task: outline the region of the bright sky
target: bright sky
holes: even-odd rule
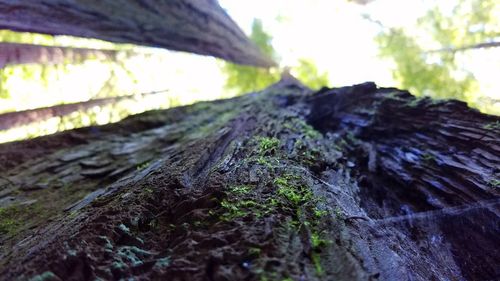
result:
[[[377,57],[378,48],[373,39],[379,30],[377,26],[362,18],[362,14],[368,14],[371,18],[382,20],[385,26],[398,26],[413,31],[417,18],[424,15],[428,9],[439,2],[432,0],[376,0],[367,5],[357,5],[344,0],[254,0],[250,1],[236,0],[220,0],[221,5],[248,34],[254,17],[260,18],[268,32],[274,37],[273,44],[281,56],[285,65],[292,64],[302,57],[313,60],[320,71],[326,71],[329,75],[331,86],[342,86],[374,80],[379,86],[393,87],[398,85],[392,78],[391,63]],[[480,91],[483,95],[500,101],[500,84],[497,77],[500,72],[500,48],[497,50],[475,51],[459,56],[463,68],[473,73],[481,85]],[[441,7],[453,7],[457,2],[449,0],[439,1]],[[427,39],[421,36],[421,42]]]
[[[302,57],[308,58],[314,61],[319,69],[329,73],[330,80],[333,86],[340,86],[358,83],[366,81],[374,81],[381,85],[388,86],[394,85],[388,63],[377,58],[377,48],[372,38],[378,33],[377,26],[365,20],[361,16],[364,11],[375,18],[383,18],[385,22],[393,24],[402,24],[416,17],[415,12],[422,10],[420,1],[396,1],[378,0],[369,5],[363,6],[350,3],[344,0],[261,0],[245,1],[221,0],[221,4],[242,28],[248,32],[254,17],[261,18],[268,32],[274,36],[273,43],[278,52],[282,56],[283,64],[287,65],[292,64]]]
[[[376,0],[367,5],[357,5],[344,0],[219,0],[220,4],[248,34],[255,17],[261,19],[266,30],[274,37],[273,44],[282,60],[282,65],[292,66],[300,58],[310,59],[316,64],[319,70],[327,72],[332,86],[344,86],[373,80],[380,86],[397,86],[392,77],[391,62],[377,58],[378,47],[373,40],[378,31],[378,26],[362,18],[362,14],[367,14],[376,19],[382,19],[385,25],[411,27],[419,16],[423,15],[430,6],[437,2],[430,0]],[[127,94],[169,89],[170,95],[178,97],[181,103],[189,103],[195,100],[220,98],[223,92],[224,76],[220,71],[219,61],[213,58],[158,49],[145,48],[146,52],[158,54],[151,58],[138,57],[126,62],[136,77],[135,82],[126,76],[119,81],[120,92]],[[20,77],[13,87],[17,91],[13,99],[0,103],[0,111],[13,108],[17,110],[48,106],[60,101],[71,102],[86,100],[99,88],[101,83],[107,79],[107,66],[96,62],[87,62],[85,67],[75,66],[71,75],[50,82],[48,87],[37,81],[22,81]],[[473,72],[483,85],[481,90],[492,98],[500,99],[500,84],[494,74],[500,71],[500,53],[493,54],[489,52],[482,55],[478,51],[475,56],[463,58],[464,67]],[[78,45],[78,47],[106,48],[110,44],[93,41]],[[74,45],[74,38],[58,37],[56,45]],[[33,99],[33,93],[43,93],[44,99]],[[454,0],[441,1],[442,5],[453,4]]]
[[[415,16],[415,11],[421,10],[417,4],[421,1],[379,0],[367,6],[356,5],[343,0],[254,0],[250,1],[236,0],[221,0],[220,3],[240,26],[248,33],[255,17],[262,19],[265,29],[274,37],[273,43],[282,59],[282,65],[293,65],[300,58],[310,59],[317,64],[318,69],[329,74],[331,86],[341,86],[370,81],[374,81],[383,86],[394,86],[389,68],[390,64],[377,58],[377,49],[372,37],[377,33],[377,26],[362,19],[361,13],[365,11],[376,18],[380,17],[389,22],[400,22],[411,18],[404,11]],[[171,95],[177,96],[181,103],[189,103],[195,100],[219,98],[223,92],[224,76],[220,71],[219,62],[213,58],[157,49],[145,48],[146,52],[158,54],[152,58],[138,57],[127,62],[136,77],[134,82],[127,78],[121,79],[119,86],[123,94],[169,89]],[[18,93],[0,106],[0,110],[13,108],[20,110],[53,105],[58,102],[75,102],[90,99],[107,77],[107,69],[105,65],[90,61],[85,63],[85,67],[77,66],[73,68],[72,73],[61,79],[55,79],[45,86],[35,80],[26,81],[19,77],[13,77],[11,83]],[[74,46],[74,38],[59,37],[56,44]],[[106,43],[85,42],[81,47],[106,48]],[[33,99],[32,93],[44,93],[44,99]],[[400,10],[398,15],[388,11],[388,7]],[[415,4],[401,4],[402,2]]]

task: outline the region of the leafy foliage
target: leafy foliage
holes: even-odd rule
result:
[[[380,55],[393,61],[395,65],[393,76],[399,83],[400,87],[410,90],[413,94],[429,96],[436,98],[451,98],[463,100],[474,106],[479,107],[479,100],[475,99],[479,90],[479,85],[473,74],[464,68],[463,61],[467,51],[477,48],[478,44],[497,41],[500,36],[500,21],[497,15],[500,10],[495,0],[462,0],[457,2],[455,6],[449,6],[437,4],[418,20],[417,29],[409,32],[399,28],[386,28],[375,38],[380,48]]]
[[[440,57],[433,58],[434,54],[427,54],[418,44],[415,39],[407,35],[400,29],[391,29],[389,32],[380,34],[376,39],[381,48],[380,52],[383,57],[392,58],[396,66],[396,69],[393,74],[395,79],[400,83],[400,87],[407,89],[414,94],[430,96],[437,98],[451,98],[464,99],[464,94],[473,91],[477,89],[477,83],[471,73],[466,73],[464,78],[456,78],[453,74],[457,69],[453,56],[448,53],[441,54]]]
[[[258,68],[249,66],[239,65],[227,62],[223,64],[222,71],[226,73],[227,79],[225,87],[229,90],[234,90],[239,93],[245,93],[260,90],[279,80],[279,72],[275,69]],[[252,27],[252,31],[250,38],[260,49],[264,54],[273,59],[276,60],[276,55],[271,43],[272,37],[264,31],[262,23],[260,20],[254,20]]]
[[[281,73],[285,67],[278,67],[267,69],[238,65],[227,62],[224,62],[222,66],[222,72],[226,74],[226,79],[225,89],[241,94],[261,90],[278,81]],[[306,85],[312,88],[320,88],[329,84],[327,73],[320,73],[312,61],[304,58],[301,58],[296,66],[291,67],[291,73]],[[278,55],[272,45],[272,36],[265,31],[261,20],[256,19],[253,23],[250,38],[260,49],[266,55],[275,61],[279,61]]]
[[[303,83],[309,87],[313,89],[317,89],[330,85],[327,72],[320,73],[314,63],[310,60],[302,58],[303,59],[299,59],[299,63],[297,67],[292,68],[293,75]]]
[[[105,97],[117,95],[115,87],[116,81],[119,77],[128,77],[128,79],[135,79],[133,74],[127,67],[123,59],[128,57],[131,47],[127,45],[123,45],[113,44],[96,40],[61,37],[55,37],[50,35],[15,32],[7,30],[0,30],[0,41],[5,42],[36,44],[50,46],[63,46],[69,43],[78,45],[81,47],[102,47],[115,50],[120,51],[119,56],[115,58],[100,59],[99,62],[106,71],[107,79],[102,79],[102,83],[99,81],[93,81],[89,83],[101,87],[91,94],[95,97]],[[28,83],[37,83],[46,90],[52,85],[78,71],[81,71],[90,65],[96,65],[96,58],[92,57],[83,58],[76,54],[56,64],[33,64],[9,65],[4,68],[0,69],[0,98],[7,99],[13,96],[15,90],[15,95],[20,95],[19,90],[14,86],[21,81]],[[10,108],[1,107],[0,111],[10,111]]]

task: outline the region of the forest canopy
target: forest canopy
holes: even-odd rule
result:
[[[65,36],[56,36],[0,30],[1,43],[20,43],[43,55],[30,57],[23,61],[3,63],[0,72],[0,113],[19,111],[104,98],[127,96],[134,97],[89,108],[63,116],[56,116],[27,125],[0,131],[0,142],[37,136],[71,128],[117,121],[133,113],[225,97],[230,97],[260,90],[279,80],[283,72],[289,72],[309,87],[316,89],[326,86],[342,86],[369,80],[383,86],[391,86],[409,90],[414,95],[442,99],[459,99],[486,113],[500,115],[500,89],[494,74],[500,72],[500,33],[500,9],[495,0],[460,0],[453,3],[437,3],[433,1],[409,1],[406,5],[394,0],[364,1],[288,1],[220,1],[227,12],[244,29],[251,40],[265,55],[277,63],[273,68],[263,68],[241,65],[214,58],[141,46]],[[391,15],[387,10],[398,10],[398,15]]]

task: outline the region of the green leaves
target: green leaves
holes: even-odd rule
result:
[[[457,71],[457,67],[453,58],[448,57],[449,54],[426,54],[413,37],[407,35],[400,29],[391,29],[389,32],[381,33],[376,39],[380,46],[380,53],[382,57],[390,58],[394,61],[396,68],[393,74],[394,78],[400,83],[400,87],[407,89],[418,96],[430,96],[436,98],[449,98],[464,99],[467,93],[477,88],[477,83],[473,78],[472,74],[468,73],[462,78],[455,77],[453,73]]]
[[[227,78],[225,86],[226,90],[232,90],[240,94],[261,90],[278,81],[280,77],[280,74],[278,70],[273,68],[269,69],[233,64],[234,63],[225,62],[222,67],[222,71],[226,74]],[[276,59],[275,51],[271,43],[272,41],[272,37],[264,31],[263,25],[260,20],[256,19],[253,23],[250,38],[259,48],[264,54],[274,60]]]
[[[398,87],[406,89],[418,96],[428,96],[441,99],[460,99],[483,110],[479,97],[479,83],[464,63],[468,54],[463,47],[473,46],[482,43],[493,41],[500,36],[500,20],[494,15],[500,11],[494,0],[460,0],[453,6],[437,4],[419,19],[415,30],[410,31],[399,28],[386,28],[375,38],[380,48],[380,55],[393,61],[395,68],[392,75],[399,83]]]
[[[240,65],[224,62],[222,66],[222,72],[226,74],[226,81],[225,88],[230,91],[234,91],[238,94],[242,94],[261,90],[279,81],[284,66],[270,68],[266,69]],[[328,77],[327,73],[320,73],[312,61],[304,58],[299,60],[297,65],[291,68],[291,73],[303,83],[307,86],[314,89],[318,89],[324,86],[328,86]],[[278,56],[272,44],[272,36],[265,31],[261,21],[257,19],[253,21],[252,32],[249,38],[258,46],[263,53],[275,61],[279,61]]]

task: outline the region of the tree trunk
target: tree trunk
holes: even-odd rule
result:
[[[500,277],[499,216],[500,118],[482,114],[457,101],[436,101],[415,98],[406,92],[390,88],[378,88],[372,83],[313,92],[288,79],[261,92],[232,99],[139,114],[116,124],[75,130],[27,141],[0,145],[1,247],[0,280],[39,278],[34,280],[113,280],[133,278],[143,280],[492,280]]]
[[[62,117],[70,114],[74,112],[88,110],[95,106],[102,106],[111,104],[115,104],[121,101],[133,99],[141,96],[158,94],[162,92],[149,92],[151,93],[146,93],[123,96],[95,99],[87,101],[68,104],[56,105],[54,106],[7,113],[0,114],[0,130],[6,130],[35,122],[44,121],[53,117]]]
[[[0,0],[0,28],[57,35],[69,35],[101,39],[113,42],[144,45],[219,57],[237,63],[268,67],[274,64],[270,59],[262,55],[258,49],[245,35],[218,4],[216,0],[115,0],[111,1],[91,0],[68,1],[64,0],[33,1],[15,0]]]
[[[57,47],[28,44],[8,43],[0,43],[0,69],[8,65],[13,65],[34,63],[39,64],[59,64],[67,62],[80,62],[92,57],[100,59],[106,59],[110,60],[115,58],[118,51],[112,50],[103,50],[79,48]]]

